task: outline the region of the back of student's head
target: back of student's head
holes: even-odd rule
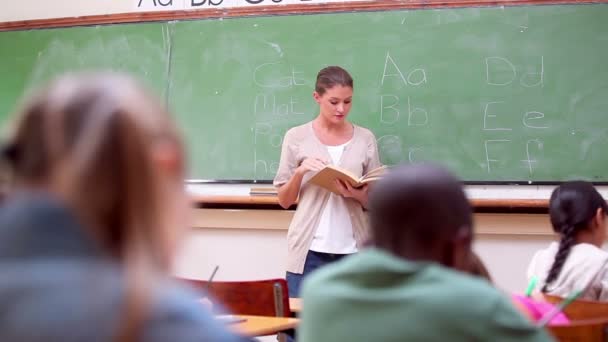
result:
[[[594,188],[593,184],[583,181],[570,181],[562,184],[553,191],[550,198],[549,211],[551,223],[554,231],[560,235],[560,244],[551,268],[548,273],[542,291],[547,292],[550,284],[558,277],[572,247],[577,243],[576,239],[578,232],[590,229],[592,221],[599,215],[602,216],[608,214],[608,206],[599,192]]]
[[[470,264],[470,248],[472,237],[472,211],[460,181],[444,168],[430,164],[416,164],[407,166],[400,166],[393,169],[372,187],[369,200],[369,208],[373,242],[375,246],[405,258],[434,261],[450,267],[466,270]]]
[[[33,188],[48,191],[64,202],[66,206],[80,221],[85,232],[100,244],[110,257],[126,267],[127,278],[163,272],[169,268],[171,250],[178,219],[188,207],[182,185],[183,177],[182,146],[172,122],[162,104],[132,79],[124,75],[109,73],[68,74],[53,81],[45,88],[30,97],[19,115],[14,133],[5,150],[5,157],[10,163],[16,188]],[[142,285],[143,277],[130,281],[131,296],[127,296],[127,310],[136,308],[130,304],[146,292],[134,284]]]
[[[155,251],[152,256],[159,266],[167,264],[163,233],[167,219],[163,214],[169,212],[167,192],[172,185],[181,186],[182,177],[181,144],[168,114],[157,98],[147,93],[137,82],[126,76],[112,73],[100,74],[68,74],[51,82],[47,87],[30,97],[21,113],[7,151],[17,187],[38,187],[51,191],[66,201],[113,256],[120,259],[130,252],[131,244],[152,244]],[[158,167],[162,157],[175,159],[174,173],[170,175],[166,167]]]

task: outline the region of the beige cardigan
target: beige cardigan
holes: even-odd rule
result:
[[[307,183],[313,174],[309,172],[304,176],[300,189],[298,205],[287,234],[288,251],[287,260],[287,271],[299,274],[303,273],[305,259],[309,249],[323,209],[327,203],[330,193],[323,188]],[[289,181],[296,169],[305,158],[314,157],[324,160],[330,159],[327,149],[319,140],[313,131],[312,122],[292,128],[286,133],[283,142],[279,168],[273,183],[277,188]],[[339,166],[347,169],[359,177],[376,168],[381,166],[375,136],[370,130],[354,125],[353,138],[344,150]],[[368,229],[367,217],[359,203],[353,199],[347,199],[346,203],[350,216],[357,248],[361,248],[361,244],[368,239],[369,234]]]

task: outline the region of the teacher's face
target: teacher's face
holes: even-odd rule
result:
[[[320,116],[329,123],[338,124],[344,123],[350,111],[352,104],[353,88],[346,86],[337,85],[328,89],[327,89],[323,95],[314,92],[313,97],[320,107]]]

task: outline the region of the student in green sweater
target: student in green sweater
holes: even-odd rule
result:
[[[473,232],[472,227],[472,211],[459,180],[441,167],[421,164],[396,168],[374,186],[370,193],[369,206],[372,235],[375,246],[311,274],[303,285],[303,307],[299,338],[300,342],[347,341],[383,342],[389,341],[551,341],[546,332],[531,325],[512,305],[509,299],[484,280],[463,273],[471,264]]]

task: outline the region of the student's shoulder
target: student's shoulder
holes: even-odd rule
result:
[[[430,283],[436,282],[440,286],[449,286],[450,290],[441,292],[441,294],[452,301],[457,301],[462,306],[454,305],[453,309],[458,310],[467,306],[467,311],[475,315],[485,316],[492,312],[496,306],[504,305],[510,308],[513,308],[508,294],[501,291],[496,288],[489,282],[486,279],[449,269],[440,266],[436,266],[428,273],[437,273],[434,275],[429,275]],[[471,306],[470,303],[475,303],[475,306]]]
[[[369,262],[369,251],[364,251],[344,258],[337,262],[332,263],[317,270],[306,277],[304,279],[302,286],[302,296],[311,295],[316,295],[325,292],[324,289],[339,287],[345,285],[349,280],[349,275],[353,273],[365,273],[366,266]]]
[[[596,260],[607,262],[608,260],[608,252],[601,248],[591,244],[586,243],[582,243],[574,246],[572,251],[578,254],[582,254],[589,258],[598,259]]]
[[[537,250],[534,254],[530,260],[527,270],[527,275],[529,279],[533,276],[541,276],[548,271],[548,269],[553,262],[558,246],[556,242],[551,242],[547,247]]]
[[[474,321],[480,324],[478,335],[483,336],[494,336],[497,340],[510,341],[547,341],[551,340],[544,331],[533,326],[524,315],[515,308],[509,295],[497,289],[484,279],[442,268],[438,268],[444,274],[440,277],[445,284],[451,284],[450,291],[445,291],[445,297],[449,296],[450,305],[446,307],[446,314],[458,317],[464,321]]]
[[[490,300],[501,298],[502,294],[490,284],[487,280],[440,266],[436,265],[429,267],[423,276],[429,279],[421,281],[440,286],[449,286],[451,291],[442,291],[440,295],[463,301],[465,303],[472,299],[477,299],[481,302],[487,302]]]
[[[308,293],[312,296],[324,296],[331,292],[336,292],[347,291],[353,288],[353,284],[365,279],[369,279],[386,276],[391,277],[402,276],[407,277],[412,271],[411,266],[398,258],[384,251],[374,248],[367,248],[353,255],[348,256],[337,262],[332,263],[317,270],[304,279],[302,292],[304,297]]]
[[[242,341],[242,339],[228,331],[226,327],[216,320],[199,302],[200,295],[190,289],[171,282],[167,282],[155,292],[152,306],[150,323],[144,330],[145,338],[142,340],[151,341],[166,341],[170,340],[183,341]]]

